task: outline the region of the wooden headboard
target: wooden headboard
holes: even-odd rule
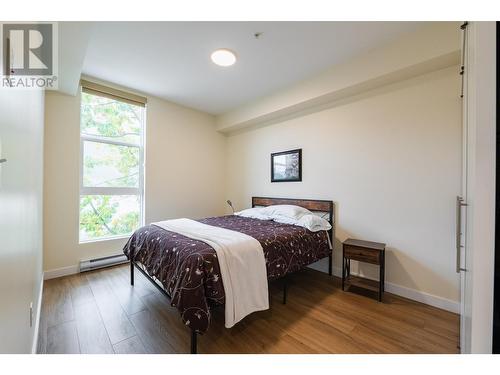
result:
[[[252,207],[260,206],[281,205],[285,204],[288,205],[294,205],[302,207],[314,212],[321,212],[328,213],[328,220],[333,228],[334,224],[333,221],[334,205],[334,201],[323,200],[301,199],[280,198],[260,197],[252,197]]]

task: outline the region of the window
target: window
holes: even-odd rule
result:
[[[143,182],[144,178],[143,163],[143,139],[145,116],[145,99],[82,80],[80,132],[80,145],[81,159],[80,164],[79,241],[84,242],[127,236],[143,224]]]

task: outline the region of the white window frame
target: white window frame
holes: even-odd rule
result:
[[[79,179],[80,193],[78,199],[78,231],[79,243],[87,243],[128,238],[130,234],[112,236],[83,240],[80,237],[80,201],[82,196],[89,195],[134,195],[139,197],[139,227],[144,225],[144,148],[144,144],[146,125],[146,104],[143,107],[141,123],[140,140],[139,144],[131,143],[109,139],[102,137],[82,134],[81,125],[81,95],[80,97],[80,125],[79,129],[80,141]],[[139,148],[139,188],[117,187],[87,187],[83,185],[84,141],[122,146]],[[93,93],[88,95],[101,96]],[[119,100],[118,98],[113,100]]]

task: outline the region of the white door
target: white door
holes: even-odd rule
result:
[[[469,145],[468,108],[469,102],[468,89],[469,67],[469,57],[467,23],[462,26],[462,86],[462,122],[463,126],[462,131],[463,136],[462,149],[462,188],[461,196],[458,196],[456,202],[457,230],[456,237],[456,272],[460,274],[461,301],[460,308],[460,348],[462,353],[470,353],[471,311],[470,272],[467,271],[467,258],[468,253],[467,240],[467,205],[468,177]]]
[[[491,353],[492,347],[495,238],[495,193],[496,143],[496,22],[481,22],[470,22],[466,29],[463,60],[464,70],[463,125],[463,178],[461,195],[466,206],[457,207],[457,264],[461,287],[461,317],[460,341],[462,353]]]
[[[494,22],[472,22],[466,27],[464,49],[463,144],[463,170],[462,193],[463,202],[466,206],[461,205],[458,217],[461,223],[457,242],[459,246],[457,270],[460,274],[461,290],[461,353],[491,353],[492,324],[493,320],[493,294],[495,219],[495,190],[496,126],[495,121],[496,103],[495,88],[496,76],[495,72],[496,30]]]

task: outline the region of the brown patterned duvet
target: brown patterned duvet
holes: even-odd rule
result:
[[[167,231],[154,225],[147,225],[137,230],[131,237],[123,249],[126,256],[133,250],[134,260],[141,263],[150,275],[154,276],[160,281],[171,298],[171,304],[179,310],[184,323],[198,333],[203,333],[208,329],[210,321],[210,308],[224,303],[224,291],[215,250],[203,242],[186,237],[176,233]],[[326,231],[312,232],[302,227],[270,221],[246,218],[232,215],[202,219],[198,222],[241,232],[259,240],[264,252],[268,279],[273,280],[299,270],[305,266],[330,255]]]

